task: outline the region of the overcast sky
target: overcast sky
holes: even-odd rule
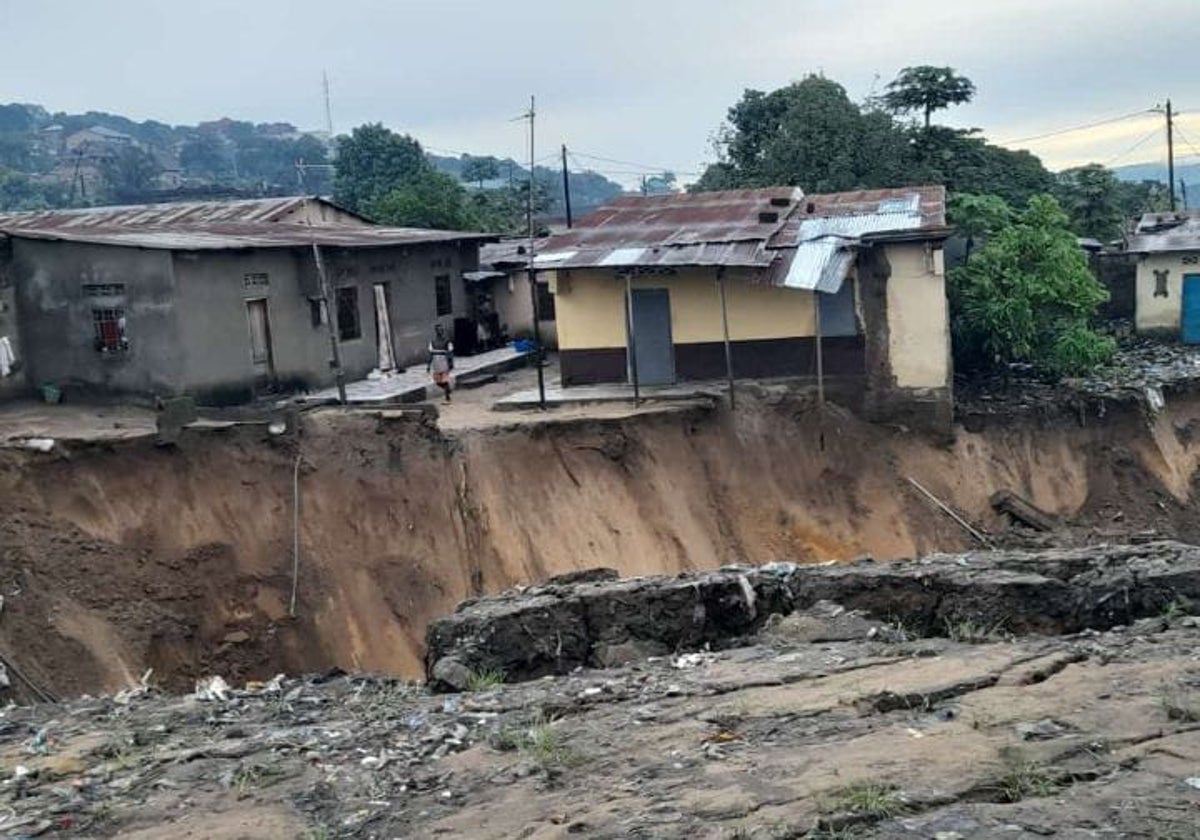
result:
[[[709,138],[745,88],[773,89],[817,70],[842,83],[856,100],[878,89],[907,64],[951,65],[976,82],[977,100],[940,117],[947,124],[981,127],[992,141],[1015,140],[1152,108],[1169,96],[1181,111],[1179,155],[1200,155],[1200,75],[1194,65],[1200,39],[1200,0],[707,0],[185,0],[0,0],[5,42],[0,54],[0,101],[36,102],[53,111],[102,110],[172,123],[188,123],[225,116],[259,122],[288,121],[310,130],[324,127],[321,70],[329,72],[335,131],[373,120],[412,134],[433,150],[524,157],[525,129],[509,120],[526,109],[530,93],[538,95],[538,157],[556,152],[560,143],[587,154],[635,163],[638,167],[578,158],[625,181],[642,165],[694,173],[713,157]],[[1115,165],[1166,158],[1161,115],[1147,115],[1022,144],[1056,168],[1094,160]]]

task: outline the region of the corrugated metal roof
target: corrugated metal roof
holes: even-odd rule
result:
[[[1178,251],[1200,251],[1200,213],[1194,211],[1186,212],[1156,213],[1144,214],[1138,221],[1134,234],[1130,239],[1126,250],[1135,253],[1154,253]]]
[[[92,227],[188,225],[233,222],[282,222],[311,203],[319,203],[352,216],[357,215],[318,196],[290,196],[286,197],[235,200],[146,204],[0,214],[0,229],[76,229]]]
[[[217,223],[159,227],[147,225],[133,225],[121,227],[91,225],[79,227],[37,228],[7,227],[0,221],[0,232],[20,238],[182,251],[215,250],[241,250],[255,248],[284,248],[310,246],[315,242],[321,246],[351,248],[382,247],[456,241],[489,241],[496,237],[482,233],[374,226],[338,225],[306,225],[269,222]]]
[[[643,268],[695,266],[722,266],[761,269],[765,280],[792,288],[836,292],[853,260],[850,248],[870,236],[889,233],[945,232],[945,188],[926,186],[812,195],[807,196],[793,187],[640,197],[623,197],[584,218],[574,230],[550,238],[536,257],[536,265],[549,269],[600,267]]]

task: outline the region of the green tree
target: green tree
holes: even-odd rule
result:
[[[962,368],[1005,368],[1013,362],[1031,363],[1038,372],[1050,377],[1085,373],[1111,358],[1115,343],[1091,330],[1090,320],[1109,294],[1093,276],[1068,219],[1054,198],[1045,195],[1032,197],[1028,208],[1010,225],[996,232],[962,267],[951,271],[951,300],[956,364]]]
[[[1060,172],[1058,176],[1055,194],[1070,219],[1071,225],[1078,235],[1106,242],[1120,236],[1123,214],[1120,204],[1120,185],[1113,172],[1098,164],[1094,163]]]
[[[426,167],[398,186],[371,201],[362,209],[368,217],[383,224],[408,227],[455,230],[475,230],[480,228],[479,217],[469,201],[467,193],[459,181],[450,175]]]
[[[1015,220],[1016,214],[1004,199],[996,195],[963,193],[951,193],[948,198],[948,220],[966,240],[965,256],[969,258],[976,245],[1006,228]]]
[[[219,134],[211,131],[201,131],[184,142],[180,151],[180,165],[184,173],[190,176],[210,180],[219,180],[229,177],[233,171],[233,163],[231,150]]]
[[[975,87],[970,79],[956,74],[953,68],[923,65],[904,68],[888,86],[882,100],[885,106],[898,113],[918,111],[923,113],[924,128],[928,129],[931,124],[931,115],[934,111],[945,109],[951,105],[969,102],[975,94]]]
[[[400,135],[376,123],[356,127],[349,136],[338,137],[335,163],[334,196],[338,203],[356,212],[368,212],[369,207],[395,191],[406,187],[432,169],[419,143],[409,135]],[[435,179],[427,179],[423,185],[427,187]]]
[[[50,209],[65,206],[67,202],[67,196],[64,187],[59,184],[45,184],[35,182],[26,174],[0,168],[0,211],[26,211]]]
[[[481,190],[485,181],[496,179],[500,176],[500,170],[498,162],[494,157],[473,157],[464,155],[461,173],[461,178],[464,182],[476,183]]]
[[[135,201],[153,186],[160,169],[152,154],[134,145],[119,150],[102,161],[101,172],[110,200],[124,200]]]

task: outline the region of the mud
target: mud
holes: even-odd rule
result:
[[[126,688],[152,667],[158,685],[185,690],[197,676],[216,672],[235,680],[338,669],[421,676],[426,625],[464,599],[603,565],[627,576],[680,573],[737,564],[846,562],[869,555],[880,561],[976,547],[972,538],[911,488],[912,476],[1003,545],[1076,544],[1157,536],[1200,540],[1192,487],[1200,450],[1200,398],[1171,396],[1163,412],[1150,417],[1137,405],[1116,405],[1102,417],[1026,417],[959,434],[949,447],[901,428],[869,425],[832,406],[819,415],[812,403],[786,392],[745,389],[736,416],[721,408],[449,433],[418,418],[320,410],[305,415],[299,437],[272,437],[259,428],[188,430],[173,448],[138,439],[61,446],[51,453],[0,451],[0,656],[42,691],[59,696]],[[988,503],[998,490],[1011,490],[1061,520],[1063,528],[1048,536],[1015,528]],[[300,558],[295,616],[291,616],[293,475],[300,456]],[[17,699],[39,696],[19,683]]]

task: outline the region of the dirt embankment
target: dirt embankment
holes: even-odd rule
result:
[[[1028,419],[961,434],[948,446],[901,429],[872,426],[832,408],[820,423],[813,407],[787,398],[744,399],[733,417],[723,410],[680,412],[599,423],[556,424],[446,436],[421,423],[330,412],[308,414],[298,441],[247,429],[190,433],[172,449],[135,441],[46,455],[10,452],[0,455],[0,583],[0,654],[38,686],[58,694],[123,688],[153,666],[156,680],[178,688],[203,672],[239,679],[332,668],[420,675],[424,625],[464,598],[578,569],[608,565],[627,575],[709,568],[732,562],[845,560],[866,554],[882,559],[971,547],[970,537],[912,490],[910,476],[993,532],[1005,529],[987,500],[998,489],[1014,490],[1068,522],[1065,537],[1104,538],[1146,529],[1192,541],[1200,539],[1200,519],[1190,494],[1200,452],[1200,397],[1177,397],[1150,423],[1136,408],[1115,409],[1102,419]],[[300,561],[295,618],[287,615],[292,583],[293,476],[300,455]]]

